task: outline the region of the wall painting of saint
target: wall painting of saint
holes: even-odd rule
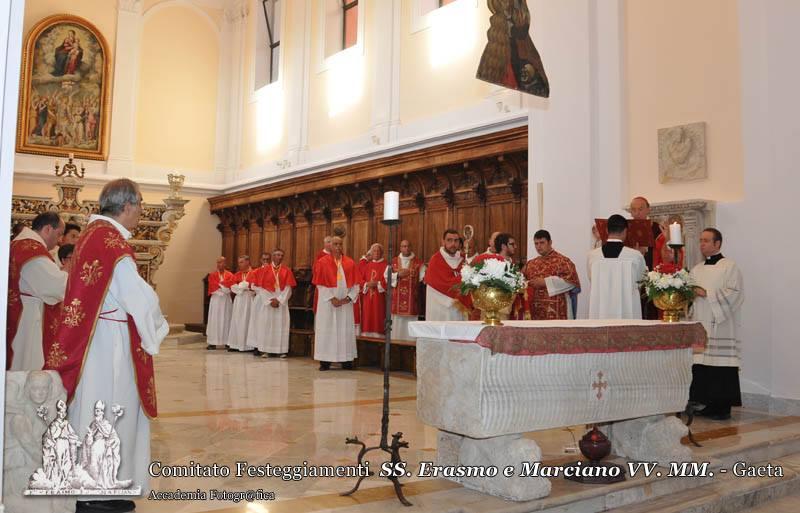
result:
[[[16,151],[23,153],[63,156],[73,153],[79,158],[105,160],[110,119],[110,57],[106,41],[93,24],[82,18],[70,15],[56,15],[45,18],[35,25],[26,39],[23,60]]]
[[[490,27],[487,33],[488,41],[481,58],[476,77],[481,80],[534,95],[547,98],[550,92],[549,84],[540,55],[533,43],[530,34],[531,15],[526,0],[487,0],[490,13]]]

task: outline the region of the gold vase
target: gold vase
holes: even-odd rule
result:
[[[474,306],[483,312],[484,324],[495,326],[499,326],[503,324],[501,321],[501,311],[509,309],[513,303],[514,299],[514,294],[498,288],[482,285],[471,291]]]
[[[679,322],[684,311],[685,311],[688,301],[682,293],[673,291],[674,292],[667,292],[657,295],[653,300],[653,302],[657,308],[663,311],[663,322]]]

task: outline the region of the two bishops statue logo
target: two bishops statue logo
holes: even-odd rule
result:
[[[67,405],[62,399],[56,402],[56,412],[54,418],[48,422],[47,406],[40,406],[37,411],[37,416],[48,426],[42,438],[42,448],[43,464],[30,477],[25,495],[119,495],[132,496],[141,494],[141,487],[131,488],[132,480],[117,480],[120,464],[120,440],[115,429],[116,422],[124,413],[123,407],[114,404],[111,409],[113,419],[109,421],[106,417],[106,405],[101,401],[97,401],[94,406],[94,416],[82,441],[67,419]]]

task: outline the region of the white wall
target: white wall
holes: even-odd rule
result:
[[[793,0],[739,0],[742,62],[742,93],[745,196],[743,202],[719,205],[718,218],[720,229],[728,236],[723,248],[724,253],[738,262],[744,274],[746,297],[743,313],[743,391],[770,395],[775,398],[800,400],[800,372],[796,369],[800,358],[800,338],[796,324],[800,270],[797,261],[800,248],[792,206],[800,192],[800,177],[797,172],[800,152],[797,142],[800,135],[800,105],[796,92],[800,90],[800,70],[788,64],[800,46],[800,35],[795,24],[800,17],[800,3]]]

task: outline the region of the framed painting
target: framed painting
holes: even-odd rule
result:
[[[47,17],[35,25],[26,39],[23,57],[16,152],[58,156],[74,154],[77,158],[106,160],[110,120],[110,56],[107,43],[95,26],[83,18],[64,14]]]

